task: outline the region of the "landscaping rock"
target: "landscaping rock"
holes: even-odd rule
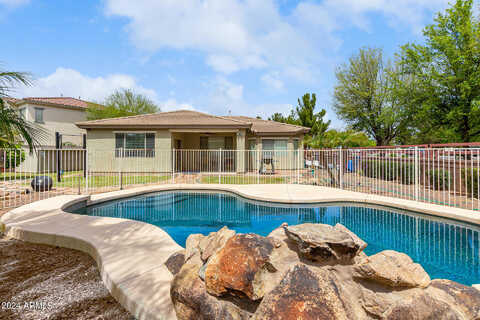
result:
[[[185,263],[172,282],[170,292],[178,320],[190,320],[203,319],[205,320],[228,319],[236,320],[247,319],[252,315],[248,312],[243,310],[230,301],[220,300],[215,297],[208,294],[206,290],[204,282],[198,276],[198,265]]]
[[[192,234],[187,238],[186,243],[185,259],[185,263],[197,264],[201,265],[203,264],[201,258],[201,252],[199,246],[200,241],[204,238],[206,237],[201,234]]]
[[[169,257],[165,263],[166,266],[169,271],[174,275],[178,273],[185,262],[185,250],[181,250],[181,251],[176,252]]]
[[[441,320],[480,319],[480,290],[447,280],[431,280],[421,266],[415,263],[406,254],[387,250],[368,257],[363,251],[367,244],[342,225],[330,226],[315,224],[307,224],[290,227],[284,223],[267,237],[250,234],[236,234],[232,236],[232,231],[225,228],[208,236],[193,235],[188,238],[184,264],[174,278],[171,288],[171,295],[178,319],[280,319],[284,320],[309,319],[328,320],[333,319],[409,319],[417,320],[430,319]],[[181,264],[180,252],[166,262],[176,268]]]
[[[269,261],[269,257],[275,246],[275,242],[272,238],[263,237],[253,234],[242,234],[234,236],[228,240],[223,248],[209,261],[205,271],[205,281],[207,290],[210,294],[221,296],[227,293],[231,293],[235,294],[239,292],[244,294],[252,300],[257,300],[263,297],[265,285],[264,282],[267,273],[276,271]]]
[[[334,279],[333,274],[321,269],[315,270],[302,264],[298,264],[291,269],[277,287],[265,296],[252,318],[256,320],[265,319],[302,319],[306,320],[313,319],[332,319],[330,320],[352,319],[345,308],[338,290],[335,285],[336,279]]]
[[[358,255],[366,246],[366,243],[344,228],[321,224],[312,224],[308,223],[294,226],[284,226],[285,232],[288,238],[297,244],[299,254],[303,257],[309,260],[326,263],[350,263],[354,257]]]
[[[449,308],[456,310],[458,313],[463,314],[463,319],[480,319],[480,291],[472,287],[463,285],[450,280],[436,279],[431,281],[430,285],[425,289],[429,294],[436,299],[444,301],[451,307]]]
[[[390,250],[386,250],[366,258],[359,264],[355,266],[354,271],[356,277],[381,283],[391,287],[427,287],[430,283],[430,277],[419,264],[414,263],[408,255],[398,252]]]
[[[215,253],[222,248],[229,239],[234,236],[236,232],[233,230],[227,229],[229,228],[225,226],[218,231],[210,233],[208,236],[201,239],[198,245],[201,253],[201,257],[202,261],[206,261]]]

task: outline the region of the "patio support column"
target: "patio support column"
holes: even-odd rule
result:
[[[257,155],[258,155],[256,163],[256,167],[255,168],[256,172],[259,172],[261,166],[261,162],[263,157],[262,156],[262,150],[263,148],[262,139],[261,137],[257,137],[256,140],[256,150],[258,151]]]
[[[294,152],[294,147],[293,138],[291,137],[289,137],[287,143],[287,153],[285,158],[286,160],[286,169],[288,170],[292,170],[296,168],[296,158]]]
[[[246,156],[245,152],[246,146],[246,135],[245,130],[240,130],[237,132],[236,139],[236,148],[237,152],[236,167],[236,172],[240,173],[245,172],[245,160]]]

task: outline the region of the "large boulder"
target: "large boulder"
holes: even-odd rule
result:
[[[213,296],[207,293],[204,282],[198,276],[198,265],[185,263],[172,282],[170,292],[172,301],[176,312],[177,318],[181,320],[195,320],[199,319],[208,320],[225,319],[230,320],[235,320],[248,319],[251,314],[236,305],[232,302],[224,300],[220,300]]]
[[[331,284],[336,282],[334,274],[322,269],[315,270],[303,264],[297,264],[288,272],[278,286],[266,295],[257,309],[252,319],[258,320],[263,319],[268,320],[278,319],[333,320],[352,319],[346,309],[341,297],[340,292],[336,286]]]
[[[207,290],[211,295],[221,296],[227,293],[237,294],[242,293],[252,300],[257,300],[263,297],[265,288],[264,281],[267,274],[277,271],[270,262],[269,257],[275,247],[275,243],[274,239],[266,237],[262,237],[255,234],[240,234],[232,237],[227,241],[224,247],[220,250],[209,260],[205,270],[205,281]]]
[[[330,264],[345,263],[351,263],[354,258],[367,246],[367,244],[340,224],[334,227],[329,225],[308,223],[294,226],[284,226],[285,232],[288,238],[297,244],[299,254],[303,257],[309,260]]]
[[[187,238],[186,243],[185,262],[188,262],[196,264],[202,264],[208,260],[212,255],[222,248],[229,238],[235,235],[235,231],[229,229],[225,226],[216,232],[212,232],[207,236],[200,234],[192,234]]]
[[[227,229],[229,228],[225,226],[218,231],[210,233],[208,236],[201,239],[198,245],[201,253],[201,257],[202,261],[206,261],[214,254],[223,247],[228,240],[237,233],[233,230]]]
[[[181,251],[176,252],[169,257],[165,263],[164,263],[168,270],[174,275],[178,273],[185,262],[185,250],[181,250]]]
[[[446,302],[452,310],[456,310],[457,313],[462,314],[464,319],[480,319],[480,291],[472,287],[463,285],[453,281],[442,279],[431,280],[430,284],[425,290],[428,294],[437,300],[440,300]]]
[[[354,276],[364,279],[379,282],[391,287],[427,287],[430,283],[430,277],[419,264],[414,263],[408,255],[398,252],[390,250],[386,250],[369,257],[365,259],[354,267]]]
[[[448,280],[431,280],[423,268],[403,253],[387,250],[368,257],[363,251],[367,244],[342,225],[330,226],[315,224],[292,226],[284,224],[266,237],[250,234],[237,234],[226,228],[207,236],[193,235],[188,238],[185,253],[177,252],[167,260],[166,265],[175,275],[171,287],[171,296],[178,319],[280,319],[284,320],[305,319],[327,320],[332,319],[440,319],[480,319],[480,291]]]

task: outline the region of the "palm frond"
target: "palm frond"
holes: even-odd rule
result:
[[[19,84],[28,86],[32,84],[32,78],[30,73],[22,72],[16,72],[0,71],[0,97],[7,97],[8,95],[7,93],[11,91],[15,85]]]

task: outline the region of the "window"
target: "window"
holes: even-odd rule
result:
[[[201,136],[200,139],[200,149],[204,150],[208,149],[208,137],[205,136]]]
[[[200,139],[200,149],[207,150],[215,150],[220,149],[233,150],[234,145],[233,138],[232,136],[211,136],[209,137],[205,136],[201,136]]]
[[[43,113],[44,109],[42,108],[35,108],[35,122],[39,123],[43,123],[44,121],[43,117]]]
[[[299,139],[293,139],[293,143],[294,155],[296,156],[298,155],[299,147]]]
[[[26,108],[22,108],[18,110],[20,111],[19,112],[21,116],[25,119],[26,119]]]
[[[285,139],[263,139],[262,141],[262,145],[263,157],[266,159],[270,159],[276,156],[284,156],[285,153],[279,152],[276,151],[286,151],[287,149],[287,140]]]
[[[263,139],[262,142],[262,150],[270,151],[274,150],[274,140],[272,139]]]
[[[299,145],[299,139],[293,139],[293,146],[294,150],[298,151]]]
[[[274,151],[283,151],[287,150],[287,140],[285,139],[263,139],[262,142],[262,148],[263,150]]]
[[[155,157],[155,133],[116,133],[115,137],[116,157]]]
[[[233,137],[231,136],[226,136],[225,139],[225,149],[229,150],[233,150]]]

